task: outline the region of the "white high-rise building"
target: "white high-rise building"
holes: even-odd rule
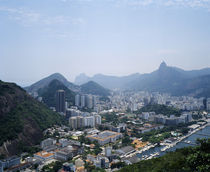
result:
[[[81,116],[77,116],[77,128],[82,128],[84,125],[84,117]]]
[[[86,107],[89,107],[87,108],[92,109],[93,107],[93,102],[92,95],[86,95]]]
[[[84,117],[84,126],[87,127],[94,127],[95,125],[95,117],[93,116],[87,116],[89,117]]]
[[[99,101],[98,98],[98,96],[93,96],[93,107],[95,107]]]
[[[100,125],[101,123],[101,116],[99,115],[95,115],[95,125]]]
[[[85,95],[82,95],[81,98],[81,106],[82,108],[85,107],[86,103],[85,102]]]
[[[106,147],[105,150],[105,155],[106,157],[110,157],[112,154],[112,147]]]
[[[72,117],[70,118],[69,119],[69,123],[71,128],[73,129],[77,129],[78,128],[77,125],[77,117]]]
[[[75,106],[79,107],[80,105],[80,95],[78,93],[75,97]]]

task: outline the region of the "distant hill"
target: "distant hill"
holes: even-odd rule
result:
[[[75,93],[69,89],[60,81],[56,79],[52,80],[49,84],[49,85],[39,89],[38,92],[39,96],[41,96],[43,100],[44,103],[50,107],[55,107],[56,105],[56,91],[60,89],[64,90],[65,92],[66,100],[68,103],[69,101],[71,105],[74,105]]]
[[[142,75],[137,79],[127,85],[126,87],[131,89],[140,90],[145,90],[155,92],[165,92],[170,93],[173,95],[181,96],[182,95],[188,95],[198,97],[203,97],[201,96],[207,97],[205,96],[210,97],[210,69],[208,68],[200,70],[186,71],[183,70],[178,68],[167,66],[164,62],[160,65],[159,69],[149,74],[146,74]]]
[[[76,77],[75,81],[75,85],[76,84],[80,85],[85,83],[89,81],[93,81],[108,89],[113,89],[117,88],[120,89],[124,89],[124,86],[136,79],[141,75],[137,73],[127,76],[120,77],[114,76],[110,76],[101,74],[97,74],[92,77],[89,77],[84,74],[80,74],[80,75]]]
[[[185,81],[179,83],[174,89],[172,93],[175,95],[189,95],[195,97],[210,97],[210,75],[205,75],[203,76],[196,77],[189,79],[185,80]]]
[[[99,95],[100,96],[106,97],[110,95],[110,91],[107,89],[106,89],[97,83],[93,81],[90,81],[80,86],[81,88],[81,92],[85,94]]]
[[[25,90],[13,83],[8,83],[0,81],[0,154],[9,155],[13,155],[21,152],[24,146],[31,146],[37,144],[41,140],[43,136],[42,132],[47,128],[52,126],[55,124],[60,124],[64,122],[63,118],[58,114],[52,111],[47,107],[41,103],[40,103],[27,94]],[[1,144],[5,143],[4,146]]]
[[[146,74],[138,74],[138,73],[127,76],[120,77],[103,75],[101,74],[94,75],[93,77],[89,77],[84,74],[80,74],[75,80],[75,83],[79,84],[83,84],[84,82],[93,81],[101,85],[106,88],[112,89],[116,88],[126,90],[141,90],[155,92],[159,92],[170,93],[176,96],[188,95],[198,97],[210,97],[210,68],[200,69],[202,70],[196,70],[186,71],[182,69],[175,67],[167,66],[166,62],[162,62],[157,70],[153,72]]]
[[[59,73],[55,73],[51,75],[45,78],[44,78],[28,87],[25,87],[25,90],[30,93],[32,93],[36,92],[41,88],[43,88],[49,85],[50,82],[56,79],[63,83],[66,87],[74,91],[79,89],[80,88],[76,85],[68,81],[64,76]]]

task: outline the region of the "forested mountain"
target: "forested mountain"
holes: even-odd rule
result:
[[[21,149],[26,146],[31,146],[37,144],[41,140],[43,136],[42,132],[47,128],[52,126],[55,124],[61,124],[65,121],[60,115],[50,110],[50,109],[27,94],[25,90],[15,84],[11,83],[7,83],[0,80],[0,154],[3,154],[7,156],[16,154],[22,151]]]
[[[106,89],[100,85],[93,81],[90,81],[80,86],[81,88],[81,92],[85,94],[89,94],[102,96],[106,97],[110,95],[110,91],[107,89]]]
[[[59,90],[63,90],[65,91],[65,95],[66,101],[70,103],[72,105],[74,105],[75,93],[69,89],[60,81],[56,79],[54,80],[52,80],[49,84],[49,85],[39,89],[38,92],[39,96],[41,96],[43,101],[47,106],[51,107],[55,107],[56,105],[56,91]]]
[[[63,83],[66,87],[74,91],[79,89],[80,88],[76,85],[68,81],[64,76],[59,73],[55,73],[49,76],[44,78],[28,87],[25,87],[25,89],[26,91],[31,93],[36,92],[41,88],[43,88],[49,85],[50,82],[56,79],[57,80],[58,80]]]

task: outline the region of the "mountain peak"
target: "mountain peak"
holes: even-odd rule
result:
[[[163,69],[167,67],[167,65],[164,61],[160,64],[159,69]]]

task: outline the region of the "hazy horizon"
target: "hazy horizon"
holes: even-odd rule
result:
[[[66,75],[62,73],[57,71],[58,72],[49,73],[48,75],[44,76],[42,76],[36,80],[31,80],[31,82],[29,83],[23,83],[22,81],[22,85],[20,80],[20,83],[13,81],[4,80],[2,81],[9,82],[14,82],[23,87],[29,86],[53,74],[58,73],[62,75],[69,81],[73,83],[75,83],[75,81],[76,77],[80,75],[83,74],[89,77],[93,77],[95,75],[100,74],[108,76],[114,76],[119,77],[128,76],[130,75],[139,73],[140,74],[148,74],[152,72],[153,72],[159,68],[159,66],[156,66],[158,67],[152,70],[153,71],[143,73],[137,72],[132,73],[123,75],[117,75],[111,74],[99,73],[101,72],[97,73],[93,74],[94,75],[89,75],[85,73],[79,73],[78,75],[77,74],[73,80],[69,79]],[[183,70],[187,71],[194,70],[198,70],[207,68],[209,67],[202,67],[204,68],[192,69],[188,69],[190,70],[183,69]],[[167,66],[172,67],[176,67],[178,66],[169,65],[166,63]],[[162,61],[159,65],[163,62],[164,62],[166,61]],[[179,68],[181,69],[183,68]]]
[[[57,0],[15,0],[11,1],[7,0],[0,0],[0,80],[11,82],[15,82],[22,86],[27,86],[45,77],[57,72],[65,76],[69,81],[74,82],[75,77],[82,73],[91,76],[99,73],[107,75],[122,76],[129,75],[135,73],[149,73],[157,69],[162,61],[166,62],[168,66],[173,66],[188,70],[200,69],[210,67],[210,0],[175,1],[167,0]]]

